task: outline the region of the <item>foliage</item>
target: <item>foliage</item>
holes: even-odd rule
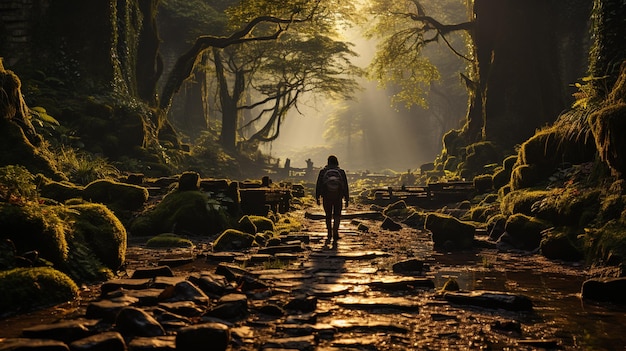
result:
[[[432,83],[440,79],[439,71],[432,61],[424,56],[425,47],[430,43],[441,40],[456,54],[462,56],[464,51],[464,38],[455,34],[469,29],[468,24],[448,25],[441,23],[445,21],[462,22],[460,14],[465,15],[465,10],[459,2],[431,2],[427,8],[417,1],[403,1],[378,0],[372,1],[368,11],[376,16],[373,27],[366,33],[370,37],[382,38],[370,67],[371,76],[385,86],[393,84],[398,86],[398,92],[392,97],[393,103],[404,103],[408,108],[412,105],[427,106],[425,96]],[[449,64],[452,60],[444,55],[440,55],[437,61]],[[456,63],[458,69],[462,71],[462,64]],[[434,17],[439,17],[441,21],[437,21]],[[425,13],[428,9],[430,16]]]
[[[24,167],[20,165],[8,165],[6,166],[0,167],[0,199],[3,199],[8,202],[17,202],[37,199],[37,187],[34,183],[34,176]]]
[[[146,242],[146,246],[150,248],[189,248],[194,246],[192,241],[188,239],[172,233],[163,233],[151,238]]]
[[[79,290],[76,284],[65,274],[52,268],[46,267],[40,267],[38,268],[18,268],[7,271],[0,271],[0,311],[11,312],[24,312],[37,308],[74,300],[78,297]]]
[[[84,185],[99,179],[108,179],[117,178],[120,174],[119,170],[104,158],[99,156],[84,152],[81,152],[75,149],[66,147],[61,147],[54,155],[56,158],[56,163],[60,170],[73,182]]]
[[[200,191],[176,191],[169,194],[158,204],[153,208],[148,209],[133,221],[130,226],[129,234],[139,236],[152,236],[161,233],[188,233],[198,235],[212,235],[232,226],[232,220],[222,205],[215,200],[208,198],[206,194]]]
[[[624,225],[622,221],[614,220],[610,220],[601,227],[597,228],[588,228],[581,237],[584,242],[584,249],[590,263],[596,263],[616,266],[626,262],[626,237],[624,234]]]

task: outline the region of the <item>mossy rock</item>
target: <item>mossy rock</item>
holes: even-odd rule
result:
[[[510,183],[511,178],[512,170],[508,170],[504,168],[498,170],[493,174],[492,181],[494,190],[495,189],[499,189],[504,186]]]
[[[97,180],[87,185],[83,191],[83,198],[92,202],[102,203],[108,206],[114,211],[134,211],[140,209],[147,200],[149,195],[147,189],[140,186],[108,180]]]
[[[474,225],[459,220],[451,216],[437,213],[429,213],[426,219],[424,228],[432,232],[432,238],[435,248],[456,249],[464,249],[472,247],[475,231]]]
[[[505,230],[508,236],[503,236],[499,239],[509,244],[510,244],[517,249],[526,250],[534,250],[539,248],[542,238],[542,232],[553,225],[537,218],[518,213],[510,216],[505,225]]]
[[[188,239],[172,233],[163,233],[151,238],[146,242],[146,246],[150,248],[190,248],[195,246],[192,241]]]
[[[465,140],[462,136],[461,130],[452,129],[446,132],[442,138],[443,147],[447,155],[454,156],[460,156],[465,145]]]
[[[551,231],[541,240],[540,247],[542,255],[550,259],[555,259],[569,261],[580,261],[584,256],[581,245],[578,241],[576,232],[569,234],[564,231]]]
[[[269,231],[274,232],[275,230],[275,226],[273,221],[267,217],[255,215],[248,215],[248,216],[257,229],[257,232],[264,232]]]
[[[213,250],[217,252],[222,251],[226,251],[239,250],[243,249],[250,248],[254,242],[255,236],[248,234],[238,230],[232,229],[226,229],[213,243]]]
[[[626,171],[626,140],[615,135],[616,131],[626,130],[626,103],[620,102],[607,106],[600,110],[591,114],[588,119],[595,142],[597,150],[599,150],[601,158],[610,168],[616,176],[623,178]]]
[[[10,239],[15,245],[17,252],[20,253],[35,250],[39,252],[40,257],[49,261],[55,264],[62,264],[68,260],[68,245],[66,235],[69,227],[61,220],[57,214],[57,209],[53,206],[48,206],[35,204],[31,205],[19,206],[0,202],[0,238],[5,239]]]
[[[485,167],[490,164],[499,163],[502,159],[502,155],[500,150],[494,143],[487,141],[480,142],[469,145],[466,149],[466,156],[464,162],[459,165],[459,172],[462,177],[471,178],[474,176],[485,172]]]
[[[253,235],[257,233],[257,228],[250,217],[251,216],[245,215],[238,221],[238,227],[242,232],[247,233]]]
[[[482,194],[490,191],[494,188],[493,176],[489,174],[485,174],[483,175],[479,175],[475,177],[474,176],[473,183],[475,188],[478,193]]]
[[[426,220],[427,214],[423,212],[415,211],[414,210],[407,218],[402,221],[402,223],[412,228],[419,229],[425,228],[424,227],[424,225]]]
[[[178,181],[178,191],[200,190],[200,177],[199,173],[195,172],[184,172],[180,177]]]
[[[596,229],[588,229],[583,236],[585,252],[587,259],[590,263],[600,263],[604,265],[618,266],[626,263],[626,235],[623,234],[626,232],[626,226],[620,221],[613,220],[608,222],[600,228]]]
[[[38,267],[36,268],[18,268],[6,271],[0,271],[0,311],[7,312],[24,312],[65,302],[75,300],[78,296],[79,290],[76,284],[65,274],[59,271],[49,267]]]
[[[518,156],[516,155],[512,155],[507,157],[503,160],[502,165],[504,170],[512,171],[514,167],[518,161]]]
[[[511,174],[510,185],[512,190],[517,190],[534,187],[541,183],[546,181],[548,174],[543,174],[542,176],[542,171],[539,171],[539,167],[535,165],[528,165],[524,164],[526,165],[521,165],[514,168]]]
[[[67,181],[55,181],[45,178],[40,177],[40,187],[39,185],[40,195],[43,197],[55,200],[61,202],[61,203],[73,198],[81,198],[84,187],[72,183]]]
[[[126,229],[119,220],[106,206],[99,204],[82,204],[78,205],[67,206],[70,217],[72,218],[75,235],[82,237],[90,248],[101,262],[107,267],[115,271],[124,264],[127,246],[127,236]]]
[[[149,211],[136,218],[130,225],[130,234],[140,236],[153,236],[160,233],[172,232],[177,233],[187,233],[206,236],[215,234],[231,226],[231,220],[223,207],[214,200],[209,199],[206,194],[200,191],[177,191],[166,195],[159,204]]]
[[[387,206],[382,212],[384,216],[399,220],[401,221],[409,217],[415,210],[407,205],[404,200],[400,200]]]
[[[512,191],[503,197],[500,204],[500,209],[501,213],[508,216],[516,213],[520,213],[528,215],[532,215],[533,213],[532,209],[533,205],[551,194],[551,191],[543,190],[518,190],[516,191]]]
[[[486,223],[489,218],[495,214],[499,213],[499,208],[494,206],[488,205],[478,205],[480,206],[475,206],[469,211],[467,215],[468,219],[475,222],[479,222]]]
[[[600,200],[601,192],[597,189],[586,189],[566,188],[564,189],[556,189],[533,208],[533,215],[541,219],[549,221],[558,226],[583,227],[588,225],[597,218],[600,210]]]

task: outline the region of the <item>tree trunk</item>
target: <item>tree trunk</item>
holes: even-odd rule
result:
[[[477,136],[481,127],[482,138],[495,142],[506,150],[512,151],[515,146],[533,135],[537,128],[555,121],[559,114],[573,102],[570,85],[584,75],[585,63],[579,58],[585,56],[586,26],[590,9],[588,0],[563,1],[559,0],[532,0],[528,1],[508,0],[497,1],[485,0],[476,0],[474,7],[476,22],[474,36],[480,81],[471,102],[465,134],[471,143]]]

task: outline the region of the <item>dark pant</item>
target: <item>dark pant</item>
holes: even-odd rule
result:
[[[342,198],[331,198],[323,197],[323,206],[325,213],[326,226],[328,233],[328,238],[333,237],[335,241],[338,240],[338,230],[340,225],[340,221],[341,213],[343,206],[342,202]]]

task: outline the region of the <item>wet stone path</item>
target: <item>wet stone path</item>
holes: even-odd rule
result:
[[[496,350],[577,349],[563,321],[547,320],[537,314],[537,301],[527,296],[531,289],[520,288],[513,280],[493,278],[501,274],[516,274],[515,266],[525,262],[516,272],[528,272],[529,266],[546,267],[545,262],[504,256],[498,259],[506,266],[505,273],[492,272],[490,257],[496,253],[485,248],[479,255],[472,252],[464,263],[446,262],[447,254],[433,252],[432,243],[427,233],[408,228],[390,232],[380,228],[380,221],[369,219],[343,220],[337,247],[325,245],[326,234],[323,220],[313,220],[300,213],[304,229],[281,238],[281,246],[238,252],[212,253],[208,242],[198,242],[194,249],[151,250],[140,244],[129,244],[127,256],[127,275],[95,287],[77,304],[70,306],[55,319],[24,327],[19,335],[0,335],[0,350],[13,350],[12,346],[49,342],[44,350],[283,350]],[[441,286],[451,277],[455,278],[463,292],[442,293]],[[358,231],[359,224],[367,226],[369,231]]]

